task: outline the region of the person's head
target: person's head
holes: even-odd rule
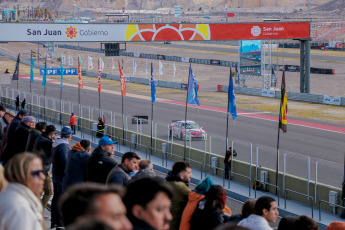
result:
[[[22,154],[17,154],[10,159],[5,166],[5,176],[6,180],[10,183],[19,183],[24,185],[28,187],[35,195],[40,196],[42,192],[45,178],[43,171],[42,161],[38,156],[31,153],[20,153]]]
[[[5,114],[6,110],[4,106],[2,105],[0,105],[0,117],[1,117]]]
[[[35,128],[40,131],[43,132],[45,132],[47,125],[47,123],[45,122],[37,122]]]
[[[102,221],[98,220],[94,218],[82,218],[75,223],[74,223],[66,227],[66,230],[96,230],[94,229],[101,230],[113,230],[115,229],[109,226],[109,225]]]
[[[30,115],[28,114],[27,110],[23,109],[22,109],[20,110],[19,111],[17,115],[21,120],[25,117]]]
[[[72,139],[72,135],[73,131],[72,131],[71,127],[67,126],[64,126],[61,131],[61,135],[60,133],[61,138],[66,138],[64,139],[70,140]]]
[[[91,142],[89,140],[83,139],[80,141],[80,144],[84,149],[86,152],[90,152],[91,148]]]
[[[335,221],[331,223],[327,226],[326,230],[341,230],[345,229],[345,222],[339,221]]]
[[[278,230],[287,230],[294,229],[294,225],[295,221],[297,218],[297,217],[290,216],[287,216],[283,217],[280,221],[278,226]]]
[[[35,126],[35,122],[36,124],[35,118],[31,116],[26,116],[20,121],[31,128],[34,128]]]
[[[153,165],[151,161],[147,159],[143,159],[145,160],[141,160],[139,163],[139,168],[140,170],[145,169],[152,171],[153,171]]]
[[[222,186],[218,185],[212,185],[209,190],[205,193],[205,198],[207,201],[207,205],[213,210],[218,209],[222,210],[225,207],[226,203],[226,192],[224,188]]]
[[[169,229],[172,218],[170,211],[171,202],[172,194],[172,190],[166,182],[157,178],[148,177],[140,179],[134,181],[127,186],[127,192],[124,198],[124,202],[126,205],[128,212],[129,219],[136,218],[145,222],[150,225],[153,229],[160,230],[164,230]]]
[[[303,215],[297,218],[294,223],[294,228],[292,229],[299,230],[317,230],[319,229],[318,224],[315,220],[307,216]]]
[[[132,229],[132,225],[128,220],[126,216],[126,208],[123,203],[121,198],[124,193],[124,189],[117,185],[105,185],[90,182],[70,186],[62,196],[59,202],[59,207],[63,217],[64,223],[67,226],[77,221],[78,218],[94,218],[104,222],[114,229]]]
[[[14,113],[10,111],[6,111],[4,114],[4,116],[7,122],[10,123],[11,123],[11,122],[15,116],[15,114]]]
[[[6,188],[8,183],[4,176],[4,169],[1,163],[0,166],[0,191],[1,191]]]
[[[133,152],[126,152],[122,157],[122,158],[121,162],[123,166],[124,166],[131,172],[138,170],[139,170],[139,162],[141,158],[139,155]]]
[[[255,208],[255,213],[260,216],[261,216],[267,220],[269,222],[275,222],[279,214],[277,207],[276,201],[271,197],[267,196],[262,196],[256,201]]]
[[[46,136],[50,138],[51,139],[53,139],[55,137],[56,129],[54,125],[47,125],[46,128],[45,132],[44,132]]]
[[[104,136],[99,140],[99,144],[98,146],[103,150],[108,153],[110,157],[114,156],[114,144],[117,144],[117,141],[112,141],[110,137],[108,136]]]
[[[100,117],[99,116],[98,121],[102,121],[102,118]]]
[[[184,182],[189,183],[191,179],[192,173],[191,169],[191,165],[187,162],[181,161],[176,161],[172,167],[172,171],[171,169],[170,173],[177,176],[183,180]]]
[[[243,217],[246,218],[250,215],[253,214],[255,214],[255,205],[256,201],[251,199],[249,199],[243,204],[242,208],[242,212],[241,212]]]
[[[75,115],[73,114],[75,113],[71,113],[71,116]]]

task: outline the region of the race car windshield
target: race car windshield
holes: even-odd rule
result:
[[[199,129],[199,125],[195,124],[187,124],[186,128],[189,129]]]

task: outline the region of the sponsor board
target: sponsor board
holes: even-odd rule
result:
[[[330,96],[324,95],[323,103],[326,104],[336,105],[340,105],[341,103],[341,97],[335,96]]]
[[[75,68],[64,68],[63,71],[63,75],[77,75],[77,69]],[[46,75],[61,75],[61,69],[59,68],[57,69],[46,69]],[[43,75],[44,73],[44,69],[40,69],[40,75]]]
[[[267,97],[275,98],[275,90],[270,90],[262,89],[262,96]]]

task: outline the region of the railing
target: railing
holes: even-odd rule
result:
[[[212,165],[206,164],[205,163],[206,168],[208,165],[210,169],[211,168],[215,170],[220,170],[224,172],[222,173],[225,173],[225,170],[221,168],[217,167],[213,167]],[[225,187],[225,179],[223,174],[222,181],[223,179],[223,187]],[[207,176],[207,171],[205,168],[205,179]],[[213,174],[214,176],[214,173]]]
[[[256,187],[256,182],[259,182],[263,184],[275,187],[277,190],[277,202],[279,207],[280,203],[280,197],[279,193],[280,195],[280,190],[279,186],[265,182],[263,182],[259,180],[255,180],[255,186],[254,184],[255,192],[255,198],[257,197],[256,194],[256,192],[257,188],[256,190],[257,185]]]
[[[248,184],[248,192],[249,190],[248,194],[250,198],[251,195],[251,181],[252,181],[251,177],[249,177],[239,173],[232,172],[231,174],[232,174],[248,179],[249,183]],[[231,180],[229,176],[229,178],[228,189],[230,189],[230,182]]]
[[[313,219],[313,202],[314,198],[312,196],[301,193],[293,190],[285,189],[284,194],[285,201],[284,202],[284,207],[286,210],[287,197],[287,193],[289,192],[294,193],[301,196],[307,197],[309,199],[310,197],[311,201],[311,214]]]
[[[338,207],[344,209],[345,209],[345,207],[344,206],[336,205],[338,204],[333,204],[329,202],[323,200],[319,200],[319,221],[321,221],[321,203],[326,203],[332,206]]]

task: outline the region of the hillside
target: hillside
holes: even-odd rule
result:
[[[222,10],[225,8],[226,1],[228,4],[228,8],[256,8],[261,7],[270,8],[275,7],[282,8],[300,7],[298,8],[306,7],[309,1],[309,6],[332,11],[336,9],[344,9],[345,0],[266,0],[143,0],[139,1],[121,0],[72,0],[74,1],[66,0],[0,0],[0,8],[12,8],[20,3],[21,7],[30,6],[53,9],[54,10],[73,10],[73,2],[82,9],[92,9],[96,11],[101,11],[115,9],[120,9],[124,7],[128,10],[155,10],[161,8],[171,8],[176,5],[180,5],[184,10],[188,9],[191,11],[197,11],[201,7],[205,9]]]

